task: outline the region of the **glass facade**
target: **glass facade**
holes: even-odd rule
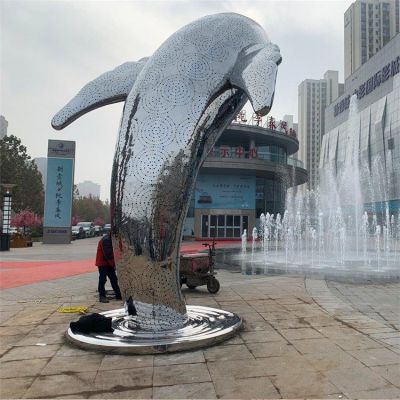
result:
[[[296,149],[290,141],[287,148],[282,140],[282,132],[277,131],[278,139],[260,138],[260,127],[256,128],[254,136],[249,135],[253,127],[249,126],[243,135],[238,132],[224,134],[210,151],[204,165],[201,169],[196,181],[195,189],[191,197],[185,221],[183,235],[187,237],[193,236],[198,239],[215,238],[230,240],[239,240],[245,229],[250,230],[256,225],[256,220],[261,213],[275,214],[284,212],[286,191],[289,186],[293,186],[295,182],[302,183],[306,181],[305,172],[301,161],[289,156]],[[243,130],[243,126],[239,126],[237,130]],[[235,131],[234,125],[231,129]],[[302,168],[302,172],[297,171]]]
[[[267,160],[284,164],[287,163],[287,154],[285,149],[279,146],[273,145],[269,145],[271,146],[258,146],[258,152],[257,150],[258,158],[260,159]]]
[[[263,213],[269,212],[271,214],[275,214],[279,213],[283,214],[285,205],[286,185],[282,181],[277,179],[257,178],[256,181],[256,217]]]

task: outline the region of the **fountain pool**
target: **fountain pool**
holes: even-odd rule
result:
[[[247,237],[242,237],[242,253],[231,256],[241,265],[242,272],[248,274],[272,274],[276,273],[305,274],[320,274],[329,277],[352,279],[400,279],[400,214],[391,212],[389,202],[376,199],[389,199],[392,183],[386,173],[381,159],[372,160],[367,164],[360,160],[360,117],[357,97],[352,95],[347,127],[346,148],[344,159],[339,169],[337,163],[320,170],[320,187],[313,191],[289,189],[286,198],[286,211],[282,214],[272,215],[267,212],[260,215],[258,226],[253,228],[251,236],[251,245],[244,247]]]

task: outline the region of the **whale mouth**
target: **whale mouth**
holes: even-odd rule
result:
[[[266,116],[270,111],[271,110],[274,99],[275,92],[274,92],[271,97],[270,105],[266,105],[263,107],[257,110],[255,110],[255,113],[260,116]]]

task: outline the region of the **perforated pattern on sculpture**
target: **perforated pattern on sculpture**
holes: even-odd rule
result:
[[[202,160],[218,138],[223,127],[230,122],[245,103],[247,93],[256,111],[269,109],[273,97],[278,60],[280,60],[279,49],[270,43],[263,29],[253,21],[240,15],[227,13],[204,17],[184,27],[175,33],[147,60],[125,64],[91,82],[62,110],[53,118],[53,126],[60,128],[96,104],[114,102],[116,97],[127,98],[121,123],[113,171],[112,198],[114,217],[114,242],[118,249],[115,254],[120,285],[125,298],[133,297],[138,313],[138,320],[145,329],[156,330],[182,326],[186,322],[185,303],[180,291],[179,272],[179,250],[182,227],[192,187]]]

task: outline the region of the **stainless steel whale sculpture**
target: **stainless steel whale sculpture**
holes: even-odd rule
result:
[[[208,153],[222,132],[249,99],[256,113],[266,115],[272,106],[278,65],[281,61],[279,48],[270,42],[262,27],[249,18],[233,13],[224,13],[204,17],[183,27],[167,39],[151,57],[124,64],[90,82],[62,109],[53,117],[52,126],[56,129],[62,129],[87,112],[104,105],[120,101],[125,103],[114,159],[111,188],[112,232],[118,277],[124,300],[132,300],[136,310],[135,323],[143,329],[154,332],[182,328],[188,321],[186,306],[180,289],[179,272],[179,251],[183,224],[198,171]]]

